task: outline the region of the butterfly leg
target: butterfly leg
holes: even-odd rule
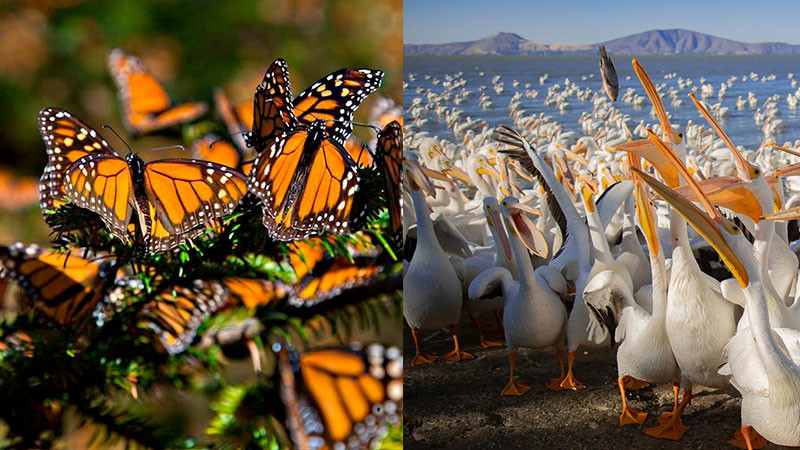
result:
[[[453,337],[454,345],[454,349],[449,353],[444,356],[446,360],[451,361],[460,361],[474,359],[474,356],[469,353],[460,350],[459,344],[457,336],[457,325],[451,325],[450,329]]]
[[[415,344],[416,352],[414,357],[412,361],[412,367],[420,365],[428,364],[432,363],[439,358],[436,356],[423,353],[420,351],[419,342],[419,329],[411,327],[412,334]]]

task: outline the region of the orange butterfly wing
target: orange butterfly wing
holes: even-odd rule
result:
[[[293,101],[294,113],[300,123],[310,124],[316,120],[322,120],[326,122],[329,137],[343,146],[353,130],[354,113],[364,99],[380,87],[384,73],[378,70],[362,69],[342,69],[324,77],[299,94]]]
[[[246,158],[250,158],[252,151],[247,145],[245,137],[252,129],[254,113],[254,104],[250,101],[241,102],[234,105],[222,89],[218,88],[214,90],[214,99],[217,111],[225,124],[228,131],[235,144]]]
[[[377,156],[379,167],[383,173],[385,194],[389,211],[393,238],[398,246],[402,241],[402,179],[401,175],[403,146],[401,125],[397,121],[392,121],[381,131],[377,145]]]
[[[271,147],[276,138],[286,131],[293,129],[298,122],[291,108],[291,88],[288,73],[288,67],[284,59],[276,59],[269,67],[262,82],[257,88],[254,98],[253,119],[251,126],[252,132],[246,136],[247,147],[254,147],[258,153]]]
[[[373,344],[365,348],[355,345],[351,348],[334,348],[310,351],[293,358],[284,350],[279,353],[281,384],[281,396],[287,409],[287,422],[294,443],[299,448],[371,448],[375,441],[383,435],[387,423],[396,424],[402,416],[403,390],[402,386],[403,372],[401,354],[398,348]],[[291,363],[296,357],[296,365]]]
[[[9,247],[0,247],[0,276],[11,278],[19,283],[32,307],[41,312],[57,323],[67,326],[79,326],[87,323],[95,309],[114,280],[115,271],[111,270],[112,263],[99,264],[71,254],[46,251],[35,245],[24,245],[19,243]]]
[[[144,169],[141,175],[143,198],[136,198],[130,162],[113,155],[95,153],[84,157],[70,165],[65,176],[66,193],[77,206],[97,212],[111,231],[124,242],[128,242],[130,217],[136,211],[146,246],[151,251],[166,251],[203,232],[203,226],[217,218],[231,213],[246,193],[246,180],[244,176],[229,167],[206,161],[186,159],[169,159],[143,164]],[[138,160],[136,155],[128,155],[131,161]]]
[[[355,163],[342,147],[325,136],[325,124],[320,120],[307,127],[300,126],[290,133],[282,136],[268,149],[258,155],[248,181],[252,191],[263,201],[264,223],[273,239],[282,240],[301,239],[323,231],[329,231],[340,234],[348,234],[364,216],[364,211],[355,209],[353,205],[361,205],[356,196],[359,190],[359,177]]]
[[[78,206],[98,213],[105,224],[112,232],[124,242],[128,242],[128,224],[134,208],[131,200],[133,188],[131,176],[127,162],[114,155],[100,154],[92,154],[80,159],[71,165],[65,175],[66,192],[70,199]]]
[[[233,168],[239,168],[240,157],[239,153],[233,145],[225,141],[214,135],[210,134],[195,141],[192,146],[192,153],[195,158],[216,163],[222,165]]]
[[[247,183],[245,177],[233,169],[212,162],[184,159],[168,159],[147,163],[144,173],[144,181],[148,202],[152,208],[153,228],[149,234],[150,238],[149,246],[152,251],[162,251],[171,248],[203,231],[202,227],[215,218],[230,214],[236,207],[247,192]]]
[[[262,279],[236,278],[226,278],[222,281],[233,297],[238,300],[247,307],[253,309],[260,305],[268,305],[274,301],[285,297],[286,292],[281,284]]]
[[[362,168],[369,168],[374,164],[374,160],[368,146],[352,136],[345,142],[345,149],[358,166]]]
[[[142,310],[145,326],[157,335],[161,344],[169,354],[174,355],[184,351],[192,342],[196,336],[197,328],[204,319],[224,305],[227,298],[224,288],[217,283],[198,282],[193,287],[173,286],[147,303]]]
[[[57,108],[45,108],[39,114],[38,119],[39,129],[46,147],[48,161],[40,181],[40,206],[45,216],[64,204],[63,199],[66,195],[64,180],[64,174],[75,161],[89,154],[115,154],[107,142],[94,130],[81,120],[67,111]]]
[[[134,56],[126,54],[121,49],[114,49],[110,54],[108,60],[109,69],[118,89],[123,111],[123,118],[130,131],[136,134],[150,132],[195,120],[206,113],[207,107],[205,103],[199,102],[174,105],[161,84],[149,71],[139,59]]]
[[[39,180],[32,177],[15,175],[11,170],[0,169],[0,209],[11,211],[20,211],[38,203],[39,197]]]

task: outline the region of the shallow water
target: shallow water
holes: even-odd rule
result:
[[[539,92],[538,98],[521,97],[524,109],[531,115],[543,112],[552,116],[568,130],[580,131],[578,120],[582,112],[592,112],[592,103],[581,101],[574,96],[569,97],[570,109],[562,113],[553,106],[544,106],[548,87],[559,83],[564,90],[564,79],[568,78],[582,89],[588,86],[594,91],[602,93],[598,56],[459,56],[443,57],[418,56],[404,58],[404,80],[409,85],[404,91],[404,105],[423,95],[415,93],[417,88],[430,89],[437,94],[444,91],[442,84],[434,85],[433,80],[444,81],[444,76],[462,72],[467,84],[462,87],[473,92],[461,105],[445,104],[464,110],[464,116],[483,119],[491,126],[510,123],[508,104],[515,91],[524,92],[526,83]],[[707,78],[705,83],[714,86],[714,93],[707,101],[710,105],[720,101],[717,95],[721,84],[734,75],[739,78],[721,100],[722,105],[729,108],[730,116],[720,122],[735,144],[751,149],[757,148],[763,139],[762,126],[756,125],[753,115],[769,96],[780,94],[778,104],[781,116],[788,126],[775,139],[780,143],[800,138],[800,123],[797,110],[790,109],[786,102],[787,95],[797,92],[800,87],[800,55],[759,56],[642,56],[637,58],[663,94],[670,85],[679,90],[677,78],[691,79],[693,84],[679,91],[678,99],[683,99],[683,106],[672,107],[667,97],[664,102],[673,124],[683,129],[690,118],[694,123],[707,124],[687,96],[692,87],[698,87],[694,94],[700,99],[700,76]],[[658,123],[649,115],[650,107],[649,100],[640,109],[621,100],[627,88],[633,88],[639,96],[647,96],[631,65],[632,56],[611,56],[619,77],[620,94],[615,106],[628,116],[627,124],[632,130],[642,119],[647,123]],[[756,108],[735,109],[738,95],[747,100],[748,92],[753,92],[759,100]],[[443,137],[452,136],[445,124],[432,122],[422,130]],[[477,104],[482,93],[489,95],[494,105],[493,109],[484,110]],[[502,94],[496,94],[492,87],[492,78],[499,74],[505,85]],[[792,89],[788,73],[795,73],[799,85]],[[754,71],[760,79],[742,81],[742,76],[748,76]],[[777,77],[774,81],[761,82],[761,78],[773,74]],[[539,77],[546,73],[550,75],[543,85],[539,83]],[[664,74],[677,73],[674,78],[665,79]],[[408,79],[411,73],[416,74],[415,82]],[[516,89],[511,83],[515,80],[521,82]],[[486,91],[477,90],[482,85],[487,86]],[[662,88],[661,83],[667,83],[667,88]]]

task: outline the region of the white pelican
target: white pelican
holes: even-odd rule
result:
[[[536,177],[548,193],[547,204],[565,239],[559,254],[551,260],[550,265],[564,274],[567,279],[575,282],[576,295],[567,325],[568,371],[559,378],[552,380],[548,387],[553,390],[580,389],[585,387],[574,377],[573,370],[575,352],[580,345],[602,345],[610,340],[608,333],[601,333],[602,324],[592,325],[593,334],[589,332],[589,326],[592,319],[582,296],[592,268],[591,261],[589,231],[584,221],[578,213],[565,189],[557,179],[551,168],[541,158],[526,139],[510,127],[500,126],[498,141],[514,148],[502,151],[520,161],[527,171]],[[556,355],[563,368],[563,352],[558,351]]]
[[[433,330],[450,327],[454,342],[454,350],[444,356],[446,360],[457,361],[474,358],[470,354],[460,350],[457,335],[457,324],[460,318],[462,306],[462,294],[461,285],[456,273],[449,260],[436,239],[425,196],[425,190],[434,191],[419,167],[412,159],[406,159],[404,166],[417,220],[417,246],[403,278],[403,315],[411,328],[416,350],[411,366],[432,363],[437,357],[420,352],[418,338],[420,329]]]
[[[728,362],[727,370],[732,374],[732,384],[742,393],[742,433],[748,448],[752,448],[750,440],[750,426],[768,440],[779,445],[800,446],[800,358],[800,331],[787,328],[771,328],[767,304],[761,277],[762,270],[753,255],[753,250],[738,228],[721,216],[701,190],[690,178],[689,182],[705,208],[704,212],[672,190],[642,172],[636,171],[639,176],[687,219],[692,225],[716,250],[743,288],[749,327],[742,328],[727,346]]]
[[[469,298],[479,302],[482,297],[494,297],[497,289],[501,288],[504,301],[503,322],[510,363],[510,380],[500,395],[507,396],[522,395],[531,388],[527,385],[513,379],[517,348],[538,348],[554,346],[562,350],[565,346],[565,338],[566,310],[558,294],[552,291],[546,281],[536,275],[530,261],[529,249],[538,254],[547,255],[546,241],[532,221],[522,213],[528,210],[512,197],[506,197],[501,203],[503,220],[510,244],[510,248],[516,261],[519,278],[518,282],[513,280],[511,272],[503,267],[494,267],[487,270],[474,279],[469,289]]]
[[[584,293],[584,298],[588,305],[602,317],[612,329],[617,321],[615,339],[620,345],[617,352],[618,381],[623,407],[620,417],[620,425],[643,422],[648,414],[628,406],[625,395],[625,387],[637,379],[651,384],[672,381],[676,400],[678,396],[678,367],[671,349],[666,331],[667,287],[668,280],[663,252],[657,236],[657,225],[643,186],[636,181],[635,196],[640,223],[645,234],[650,252],[650,265],[652,273],[652,314],[639,305],[631,295],[622,277],[611,277],[609,271],[600,274],[589,282]],[[632,167],[639,167],[638,156],[629,155]]]
[[[674,211],[670,213],[670,232],[672,247],[672,259],[666,316],[666,325],[670,343],[681,373],[681,385],[684,389],[684,395],[676,414],[667,413],[666,420],[659,426],[645,431],[655,437],[677,440],[687,430],[679,418],[691,398],[692,384],[714,387],[723,387],[729,385],[729,378],[716,372],[725,361],[723,349],[735,331],[736,324],[733,304],[727,301],[721,294],[719,282],[702,272],[693,254],[689,241],[686,221]],[[634,60],[633,65],[653,104],[668,145],[648,129],[649,138],[657,147],[651,151],[636,151],[656,167],[669,186],[676,187],[679,183],[679,175],[675,169],[671,169],[670,156],[679,159],[684,157],[685,151],[683,136],[673,130],[654,85],[638,61]]]

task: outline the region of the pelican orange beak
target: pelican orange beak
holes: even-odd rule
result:
[[[403,157],[403,163],[404,169],[408,182],[408,186],[415,191],[422,189],[425,193],[433,198],[436,198],[436,191],[428,178],[425,174],[417,161],[409,158]]]
[[[510,260],[512,256],[512,252],[509,239],[504,227],[497,199],[494,197],[487,197],[483,199],[484,211],[488,225],[495,231],[498,237],[505,256]]]
[[[623,151],[632,153],[643,158],[657,170],[668,186],[676,188],[679,184],[679,177],[677,172],[656,146],[652,139],[647,139],[627,142],[616,147],[613,151]],[[648,133],[653,136],[652,130],[648,129]]]
[[[634,194],[637,206],[636,210],[639,221],[646,238],[651,254],[656,255],[659,251],[660,244],[657,234],[657,223],[652,209],[650,200],[648,196],[644,185],[639,177],[633,176],[634,186]],[[631,170],[636,169],[641,171],[640,157],[630,153],[628,155],[629,167]]]
[[[501,208],[506,219],[506,223],[509,234],[515,237],[519,237],[527,248],[533,253],[545,259],[548,254],[548,244],[541,232],[535,225],[531,219],[524,213],[531,211],[531,208],[521,204],[515,197],[505,197],[501,202]]]
[[[715,205],[723,207],[746,216],[757,223],[763,212],[759,201],[747,186],[745,181],[741,180],[738,176],[728,176],[726,177],[717,177],[697,182],[698,185],[709,200]],[[676,193],[691,201],[699,201],[697,197],[688,185],[682,185],[675,189]]]
[[[673,144],[679,144],[683,138],[682,133],[677,132],[672,128],[660,97],[655,86],[644,69],[640,64],[636,58],[632,62],[634,69],[648,96],[655,110],[666,139]]]
[[[718,253],[723,261],[739,282],[743,289],[749,285],[749,278],[741,262],[725,239],[723,233],[739,233],[739,229],[728,223],[711,204],[709,200],[703,196],[702,192],[693,179],[689,178],[688,183],[693,184],[701,197],[701,203],[704,208],[705,212],[667,186],[638,169],[632,167],[632,172],[672,206]]]
[[[762,220],[783,220],[794,219],[800,217],[800,206],[792,208],[766,215],[761,217]]]
[[[477,175],[487,175],[495,179],[497,182],[503,182],[501,174],[488,163],[488,161],[480,160],[481,167],[476,168]]]
[[[454,165],[448,162],[447,164],[447,168],[442,170],[442,173],[450,177],[452,177],[464,183],[468,186],[472,186],[474,185],[472,181],[469,176],[465,172]]]
[[[435,179],[441,181],[451,183],[455,183],[457,182],[443,173],[426,167],[421,167],[421,169],[425,174],[427,176],[431,179]]]
[[[689,95],[695,105],[726,145],[731,152],[736,165],[739,177],[746,181],[751,181],[757,178],[761,175],[761,170],[749,163],[737,149],[727,135],[722,129],[718,123],[711,115],[708,111],[696,98],[694,94],[690,92]]]

